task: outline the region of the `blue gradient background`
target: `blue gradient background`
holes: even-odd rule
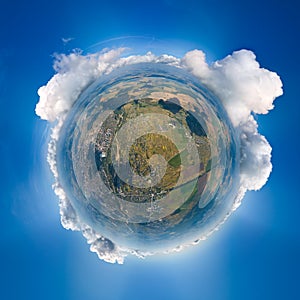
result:
[[[28,1],[0,0],[0,154],[1,160],[0,219],[2,231],[0,237],[0,299],[64,299],[69,300],[152,299],[219,300],[244,299],[300,299],[300,256],[299,137],[300,131],[299,76],[300,56],[299,52],[300,34],[299,1],[256,0],[250,1],[171,1]],[[89,252],[88,246],[80,233],[66,231],[60,224],[57,200],[51,189],[51,176],[44,161],[45,150],[46,124],[35,116],[34,108],[38,98],[36,90],[53,76],[51,53],[67,51],[75,47],[84,49],[100,41],[121,36],[136,36],[149,36],[175,44],[180,49],[182,40],[186,50],[198,48],[207,51],[209,60],[220,59],[235,50],[245,48],[253,50],[262,66],[278,72],[284,84],[285,94],[275,102],[276,107],[268,116],[258,116],[261,132],[267,137],[273,147],[273,159],[274,169],[268,183],[261,191],[248,193],[242,205],[224,226],[207,241],[182,253],[143,260],[128,258],[123,266],[108,264],[98,260],[95,254]],[[65,46],[61,38],[76,38]]]

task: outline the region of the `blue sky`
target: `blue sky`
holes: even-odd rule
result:
[[[64,299],[68,300],[121,299],[231,300],[240,299],[299,299],[300,265],[299,172],[300,163],[299,154],[300,115],[299,92],[299,43],[300,21],[298,17],[299,5],[296,0],[284,1],[199,1],[194,0],[176,1],[24,1],[0,0],[0,135],[1,179],[0,202],[0,218],[3,228],[0,239],[0,299]],[[261,65],[278,73],[284,84],[284,95],[275,101],[275,109],[265,116],[259,116],[260,132],[267,137],[273,148],[273,162],[274,168],[268,183],[261,191],[248,193],[241,206],[224,226],[205,243],[179,254],[144,260],[129,258],[123,266],[104,263],[88,250],[88,245],[79,233],[66,231],[60,224],[57,200],[51,189],[51,176],[44,161],[44,148],[46,124],[35,116],[34,107],[38,100],[36,90],[53,76],[52,64],[54,52],[68,51],[72,48],[86,49],[99,42],[121,36],[149,36],[184,47],[190,50],[197,47],[207,52],[209,60],[220,59],[235,50],[246,48],[254,51]],[[66,47],[61,39],[70,37],[74,38]]]

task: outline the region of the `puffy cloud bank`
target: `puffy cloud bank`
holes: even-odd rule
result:
[[[157,56],[150,52],[144,55],[136,55],[125,57],[120,57],[126,49],[120,48],[94,54],[84,55],[77,53],[57,55],[54,64],[55,74],[46,85],[41,87],[38,91],[40,99],[36,107],[36,114],[43,119],[53,123],[51,138],[48,149],[48,162],[56,180],[53,187],[60,200],[60,210],[62,223],[65,228],[75,230],[81,230],[90,245],[91,251],[96,252],[100,259],[113,263],[122,263],[125,256],[129,253],[142,257],[152,253],[141,253],[128,249],[123,249],[109,241],[80,220],[58,181],[58,174],[56,166],[56,143],[59,137],[60,129],[68,112],[82,91],[101,75],[110,73],[114,69],[130,64],[143,62],[164,63],[188,70],[219,97],[227,111],[232,122],[240,136],[241,151],[240,170],[240,191],[233,210],[238,207],[244,195],[247,190],[258,190],[266,183],[272,169],[271,158],[271,147],[264,136],[260,135],[258,131],[258,125],[252,114],[266,114],[272,109],[275,98],[282,95],[282,82],[277,74],[260,67],[253,52],[246,50],[237,51],[221,60],[208,64],[202,51],[194,50],[185,54],[183,58],[179,58],[168,55]],[[172,251],[178,251],[189,245],[183,245]]]
[[[273,103],[276,97],[282,95],[282,83],[278,75],[275,73],[260,67],[253,52],[246,50],[237,51],[221,60],[208,65],[205,60],[205,54],[201,51],[196,50],[186,53],[182,60],[182,65],[188,69],[215,93],[223,103],[228,113],[233,124],[240,131],[241,147],[241,189],[248,190],[259,190],[266,182],[272,169],[271,158],[271,148],[265,137],[259,134],[257,130],[258,126],[252,114],[266,114],[274,107]]]

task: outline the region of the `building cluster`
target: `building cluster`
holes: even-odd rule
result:
[[[111,144],[113,136],[112,133],[112,129],[109,128],[105,130],[102,127],[99,132],[99,135],[97,135],[101,137],[97,139],[96,144],[96,148],[101,152],[101,156],[102,158],[106,157],[108,148]]]

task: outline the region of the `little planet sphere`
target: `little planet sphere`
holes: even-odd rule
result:
[[[158,252],[167,251],[183,244],[188,244],[205,237],[217,227],[230,213],[239,189],[239,144],[235,130],[220,100],[203,86],[194,76],[183,69],[160,63],[138,63],[123,67],[99,78],[83,91],[69,112],[64,123],[57,143],[56,156],[59,181],[78,216],[95,231],[118,246],[144,252]]]

